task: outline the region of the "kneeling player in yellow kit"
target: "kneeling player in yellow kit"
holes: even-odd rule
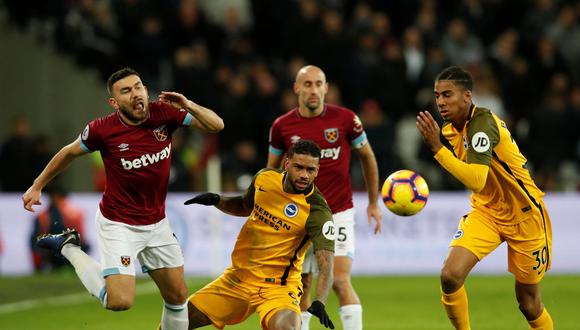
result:
[[[303,140],[296,143],[289,149],[284,170],[264,169],[257,173],[244,196],[226,197],[211,193],[201,194],[186,202],[214,206],[226,213],[239,216],[249,216],[238,236],[232,255],[232,264],[220,277],[190,296],[188,305],[190,329],[212,324],[219,329],[241,322],[254,312],[259,313],[261,328],[272,330],[294,328],[300,328],[301,269],[305,253],[312,241],[319,269],[318,283],[315,300],[308,311],[318,317],[325,327],[335,329],[324,307],[332,283],[334,248],[334,226],[330,209],[322,195],[313,183],[319,169],[320,147],[311,141]]]
[[[434,89],[437,106],[444,120],[441,130],[429,112],[422,112],[418,115],[416,124],[425,142],[435,154],[435,158],[443,167],[472,191],[471,200],[472,210],[460,220],[459,227],[453,238],[441,274],[442,301],[451,322],[456,329],[470,329],[467,295],[463,284],[471,269],[483,258],[494,250],[505,240],[508,246],[508,269],[516,278],[515,291],[520,310],[526,318],[531,329],[553,329],[553,320],[541,300],[539,283],[550,266],[552,234],[550,220],[542,199],[543,193],[535,184],[526,168],[526,159],[519,150],[504,122],[489,110],[477,107],[472,102],[473,81],[470,73],[458,67],[449,67],[441,72],[436,78]]]

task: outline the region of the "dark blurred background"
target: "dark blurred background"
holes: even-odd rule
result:
[[[248,183],[248,178],[266,164],[269,126],[276,117],[297,105],[291,88],[297,70],[305,64],[314,64],[324,69],[331,87],[326,101],[348,107],[360,116],[375,152],[383,180],[390,172],[404,167],[422,172],[433,190],[453,190],[464,188],[437,166],[415,130],[414,117],[419,110],[434,109],[432,88],[435,75],[448,65],[459,65],[469,69],[475,78],[474,101],[479,106],[488,107],[506,121],[521,150],[528,158],[530,171],[542,189],[550,191],[580,191],[580,5],[579,1],[535,0],[409,0],[403,1],[287,0],[0,0],[0,92],[2,96],[0,148],[0,190],[24,192],[59,147],[74,140],[88,121],[109,113],[105,83],[109,74],[127,65],[140,72],[153,100],[161,90],[175,90],[216,111],[225,121],[226,129],[216,136],[181,129],[175,137],[170,191],[207,190],[208,164],[218,164],[223,191],[239,191]],[[57,179],[70,191],[102,191],[105,175],[98,155],[90,155]],[[355,190],[365,189],[356,157],[352,170]]]

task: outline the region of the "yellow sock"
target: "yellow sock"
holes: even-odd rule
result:
[[[447,294],[442,291],[442,296],[441,300],[444,306],[449,319],[455,328],[459,330],[470,330],[470,326],[468,310],[468,301],[466,291],[463,285],[457,291],[449,294]]]
[[[553,325],[553,321],[551,317],[546,308],[544,308],[541,314],[537,319],[532,321],[528,321],[529,325],[530,325],[530,329],[539,330],[552,330],[554,329]]]

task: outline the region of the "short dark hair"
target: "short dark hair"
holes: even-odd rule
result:
[[[472,91],[473,89],[473,79],[471,74],[466,70],[460,67],[456,66],[452,66],[445,69],[438,74],[435,80],[440,81],[446,80],[451,81],[467,90]]]
[[[309,155],[315,158],[321,158],[321,150],[319,146],[314,142],[310,140],[300,140],[293,144],[289,149],[287,153],[287,158],[292,158],[294,154]]]
[[[115,72],[108,78],[107,83],[107,89],[110,95],[112,95],[112,87],[114,83],[128,76],[135,75],[140,77],[139,73],[133,69],[128,67],[119,70]]]

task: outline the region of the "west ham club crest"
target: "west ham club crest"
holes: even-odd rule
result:
[[[324,130],[324,139],[330,143],[334,143],[338,140],[339,134],[338,128],[329,128]]]
[[[166,126],[164,125],[161,126],[157,128],[153,131],[154,135],[158,141],[162,142],[166,140],[168,136],[168,131]]]

